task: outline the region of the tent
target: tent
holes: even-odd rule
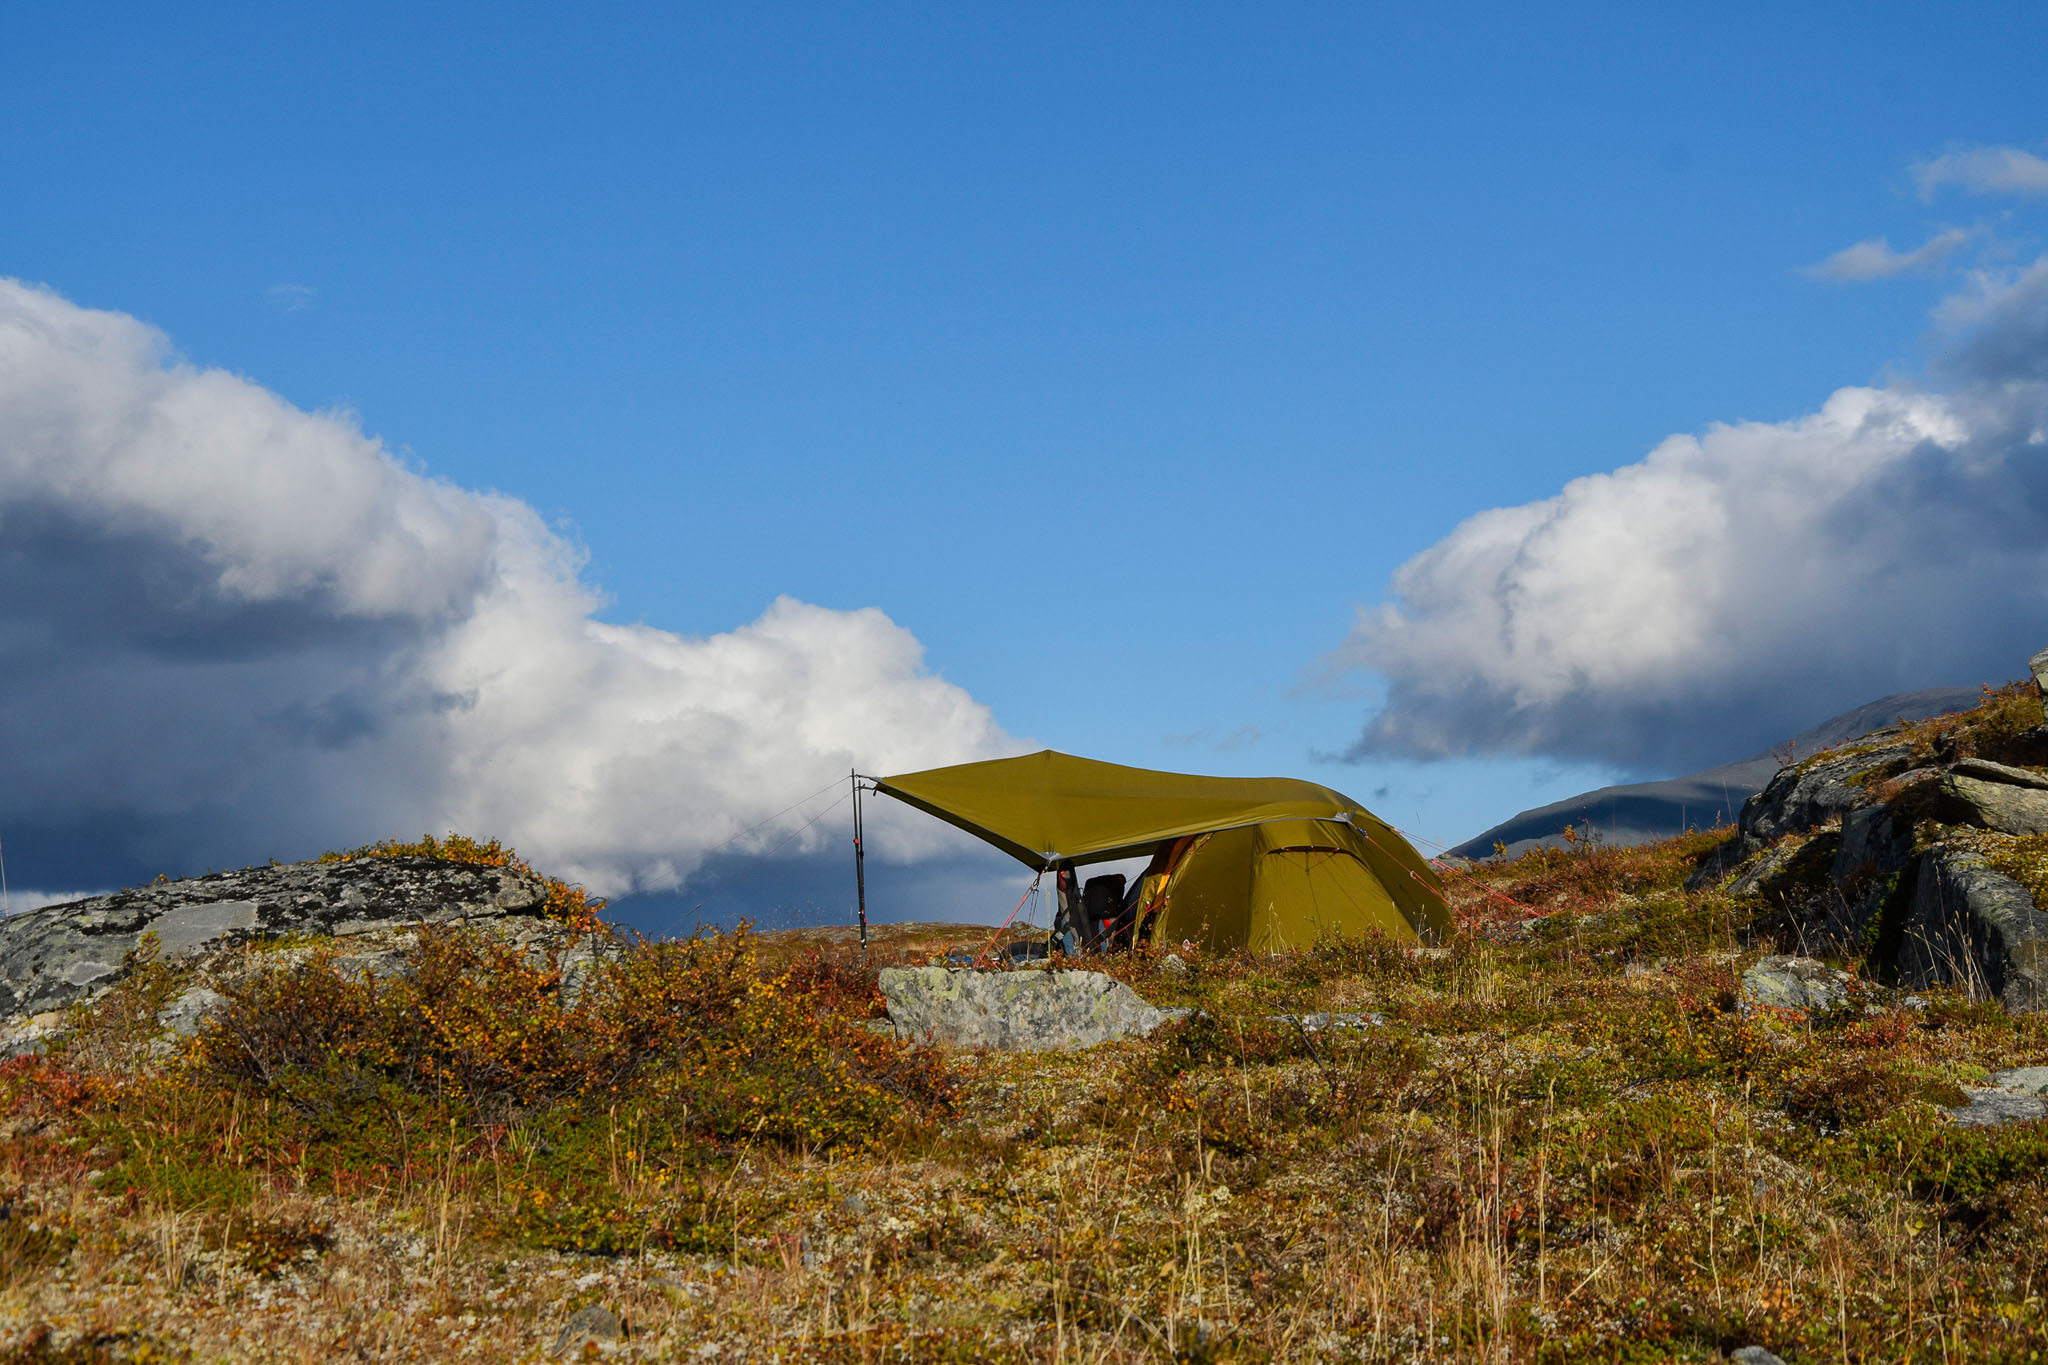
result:
[[[1302,780],[1204,777],[1139,769],[1049,752],[953,766],[874,780],[874,789],[973,833],[1041,873],[1150,854],[1151,864],[1122,907],[1122,934],[1164,945],[1191,942],[1210,949],[1290,950],[1330,935],[1379,931],[1402,941],[1435,940],[1451,925],[1441,882],[1431,865],[1398,833],[1340,792]]]

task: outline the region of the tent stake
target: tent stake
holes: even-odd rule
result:
[[[859,921],[861,966],[865,970],[868,955],[867,934],[867,918],[865,908],[863,831],[861,793],[857,770],[850,770],[853,805],[854,837],[854,854],[857,890],[857,909]]]

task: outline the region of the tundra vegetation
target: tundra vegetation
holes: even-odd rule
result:
[[[1423,952],[1380,940],[1330,941],[1287,957],[1140,954],[1101,965],[1156,1002],[1198,1012],[1147,1037],[1076,1053],[974,1054],[910,1047],[879,1031],[874,965],[986,940],[897,934],[865,969],[844,943],[750,932],[631,942],[573,968],[461,926],[421,931],[409,973],[350,975],[315,945],[281,970],[245,974],[199,1033],[174,1040],[156,1022],[183,970],[141,951],[129,975],[48,1052],[0,1065],[0,1358],[15,1361],[619,1358],[820,1361],[1712,1360],[1754,1343],[1790,1360],[2036,1360],[2048,1345],[2048,1123],[1959,1127],[1948,1113],[1995,1070],[2048,1063],[2048,1020],[1942,988],[1908,995],[1853,955],[1847,997],[1814,1015],[1744,1006],[1740,972],[1764,954],[1796,949],[1781,904],[1683,885],[1731,830],[1622,850],[1581,841],[1453,874],[1459,931]],[[1915,744],[1955,746],[2009,729],[2016,688],[1968,715],[1908,728]],[[2041,840],[2014,840],[1998,854],[2041,895]],[[1312,1011],[1371,1013],[1377,1024],[1308,1032],[1286,1017]],[[608,931],[563,888],[564,943]],[[451,839],[437,855],[512,856]]]

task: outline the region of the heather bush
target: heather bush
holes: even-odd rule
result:
[[[194,1043],[193,1062],[206,1074],[277,1098],[311,1116],[331,1120],[354,1101],[373,1101],[389,1086],[441,1104],[474,1130],[514,1122],[553,1105],[651,1097],[689,1117],[688,1128],[717,1139],[753,1135],[822,1149],[872,1136],[902,1107],[943,1107],[951,1092],[939,1063],[860,1026],[872,1003],[846,981],[812,966],[765,977],[746,933],[634,944],[586,963],[570,991],[561,948],[534,955],[487,933],[457,926],[422,926],[410,973],[383,978],[344,976],[325,953],[288,970],[253,973],[223,988],[228,1001]]]

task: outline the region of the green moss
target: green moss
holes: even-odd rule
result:
[[[2037,908],[2048,911],[2048,834],[2019,837],[1992,837],[1976,841],[1989,866],[2029,889]]]
[[[1860,789],[1867,789],[1880,784],[1908,770],[1910,765],[1908,760],[1901,758],[1878,764],[1845,778],[1845,784]]]
[[[1866,971],[1882,980],[1893,975],[1917,888],[1919,864],[1917,860],[1906,868],[1892,874],[1886,879],[1874,909],[1862,928],[1859,945]]]

